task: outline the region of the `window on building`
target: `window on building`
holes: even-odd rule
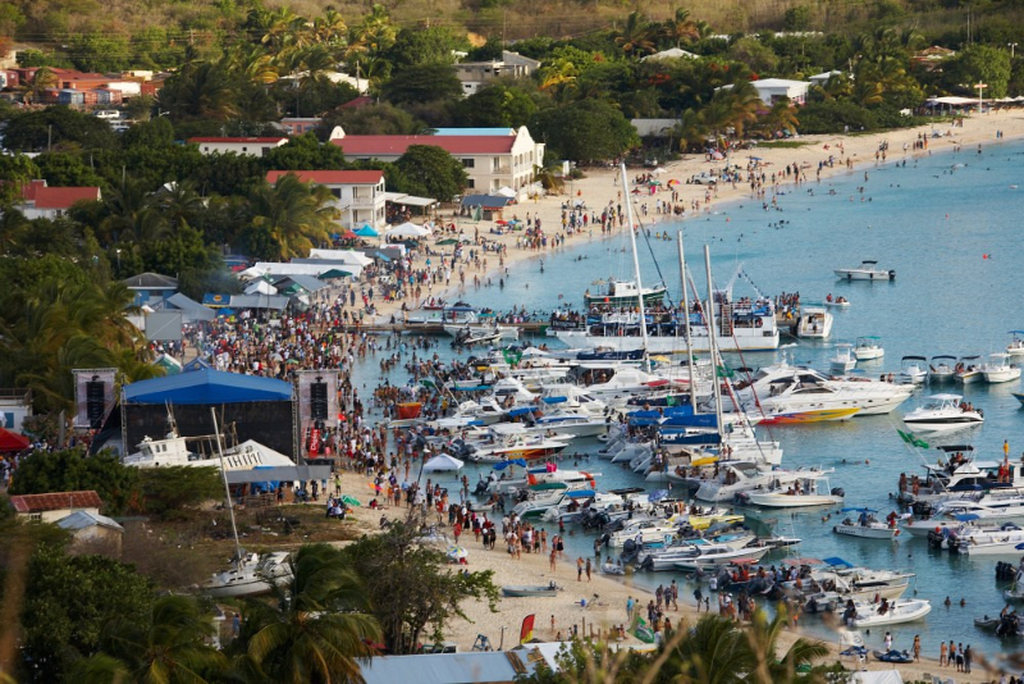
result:
[[[471,158],[464,158],[460,160],[464,168],[475,168],[475,159]]]

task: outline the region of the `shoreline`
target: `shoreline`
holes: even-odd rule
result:
[[[737,151],[720,160],[708,160],[693,154],[661,165],[660,189],[634,196],[634,222],[653,232],[661,223],[678,223],[719,213],[722,206],[741,200],[771,203],[775,192],[786,192],[797,183],[814,187],[831,179],[958,149],[971,152],[1024,139],[1024,110],[1005,110],[964,117],[962,126],[954,127],[951,121],[871,134],[825,134],[791,138],[784,142],[803,143],[797,147],[756,146],[750,149]],[[453,300],[468,297],[476,288],[496,286],[494,281],[513,265],[547,256],[569,247],[596,240],[605,241],[622,234],[624,225],[613,222],[608,232],[595,231],[592,222],[570,233],[562,230],[563,206],[583,202],[588,213],[599,215],[609,205],[622,205],[618,168],[592,168],[583,178],[566,182],[565,193],[526,200],[504,209],[503,218],[539,219],[546,238],[558,238],[561,244],[530,248],[517,244],[524,232],[505,230],[499,235],[489,231],[498,225],[493,221],[473,221],[449,213],[436,216],[441,225],[455,224],[455,232],[437,232],[425,246],[437,250],[436,240],[460,234],[468,240],[461,262],[451,265],[452,254],[441,248],[443,257],[452,267],[448,284],[443,277],[426,282],[418,299],[410,293],[390,301],[374,298],[375,313],[367,320],[379,323],[401,317],[403,304],[410,312],[431,297]],[[686,184],[686,179],[733,165],[743,168],[756,157],[759,174],[765,175],[760,196],[751,189],[746,170],[741,171],[742,180],[712,185]],[[673,188],[678,198],[673,204],[685,208],[682,214],[655,212],[656,202],[673,202],[668,182],[673,179],[680,181]],[[429,266],[424,248],[413,254],[412,269],[440,270],[436,253]],[[502,246],[503,255],[478,249],[484,241]],[[521,284],[509,282],[505,288],[511,302]],[[799,169],[801,176],[798,182],[785,174],[786,167]],[[634,178],[653,171],[649,169],[626,169]],[[928,136],[924,149],[916,146],[922,135]],[[475,262],[468,257],[469,249],[477,252]],[[874,158],[884,144],[888,151]],[[457,273],[465,275],[465,281],[460,284]],[[942,132],[939,138],[930,137],[933,132]]]
[[[469,619],[453,618],[447,628],[444,641],[455,643],[460,651],[471,651],[478,634],[486,635],[494,649],[510,650],[518,645],[520,625],[526,615],[535,614],[533,636],[537,641],[548,642],[566,639],[574,624],[582,637],[603,640],[617,646],[648,650],[654,647],[627,633],[625,640],[618,638],[615,630],[622,624],[628,629],[626,606],[630,596],[638,603],[634,610],[642,614],[647,602],[654,599],[654,593],[632,584],[630,576],[611,576],[600,573],[600,562],[595,563],[590,580],[577,581],[574,559],[567,557],[558,561],[555,571],[551,571],[546,553],[524,553],[518,560],[498,545],[494,550],[485,550],[469,531],[459,540],[468,552],[468,568],[473,571],[492,570],[494,585],[546,584],[553,579],[563,590],[555,597],[516,598],[500,597],[498,612],[491,613],[485,601],[464,600],[462,608]],[[974,672],[957,672],[949,666],[940,667],[937,659],[923,654],[919,662],[898,665],[875,660],[869,655],[867,662],[859,662],[856,656],[839,656],[838,632],[834,640],[825,640],[803,628],[790,625],[782,630],[776,643],[779,657],[800,637],[826,645],[829,654],[817,662],[824,664],[840,663],[849,670],[899,670],[905,681],[930,680],[926,675],[937,674],[944,679],[951,676],[958,682],[990,682],[998,679],[999,670],[986,671],[984,653],[976,656]],[[690,584],[679,584],[678,608],[665,610],[674,631],[693,626],[706,612],[696,610]],[[378,513],[393,519],[404,518],[408,508],[391,506],[380,511],[358,508],[351,518],[363,534],[376,534],[380,532]],[[363,492],[371,481],[359,472],[341,470],[342,491]],[[881,647],[880,633],[866,635],[869,652]],[[594,603],[587,607],[580,606],[580,599],[590,600],[596,595]],[[898,644],[898,648],[910,650],[910,644]],[[715,610],[712,596],[711,611]]]

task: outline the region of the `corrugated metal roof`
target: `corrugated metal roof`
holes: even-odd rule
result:
[[[360,660],[361,672],[366,684],[393,684],[397,682],[414,682],[418,684],[457,684],[514,682],[518,675],[532,671],[532,664],[524,664],[517,654],[506,651],[500,652],[474,652],[443,654],[378,656],[368,660]]]
[[[292,400],[292,385],[284,381],[256,376],[224,372],[208,368],[202,368],[167,377],[149,379],[126,385],[123,389],[124,400],[129,403],[150,404],[162,404],[168,401],[175,404],[208,404]]]
[[[122,531],[123,532],[124,528],[114,520],[109,517],[81,510],[74,512],[68,516],[59,520],[56,524],[63,529],[70,530],[79,530],[88,528],[96,525]]]

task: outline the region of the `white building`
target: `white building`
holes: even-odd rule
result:
[[[296,175],[303,183],[313,183],[327,187],[335,198],[334,203],[341,213],[340,223],[355,230],[367,224],[375,229],[383,227],[386,223],[385,200],[385,184],[383,170],[309,170],[293,171],[275,170],[267,172],[266,181],[272,185],[281,177],[290,173]]]
[[[55,219],[62,215],[77,202],[100,201],[101,197],[100,187],[92,186],[64,187],[49,187],[45,180],[33,180],[22,187],[22,202],[16,206],[28,220],[40,218]]]
[[[391,162],[397,161],[411,145],[428,145],[442,148],[461,162],[469,177],[468,187],[481,193],[492,193],[506,186],[517,193],[532,182],[535,167],[543,164],[545,145],[534,141],[524,125],[517,130],[497,129],[501,134],[481,135],[479,129],[472,129],[469,135],[423,135],[411,136],[389,135],[345,135],[343,131],[329,142],[340,147],[347,159],[374,159]],[[445,133],[454,133],[455,129],[446,129]]]
[[[501,59],[479,62],[465,62],[454,64],[456,76],[462,85],[464,95],[468,96],[477,92],[483,85],[500,77],[525,78],[534,73],[540,66],[542,62],[520,55],[519,53],[503,50]]]
[[[808,91],[810,86],[810,82],[775,78],[768,78],[751,82],[758,93],[761,100],[766,104],[771,105],[783,98],[788,98],[791,103],[798,105],[805,104]]]
[[[197,145],[203,155],[232,153],[245,156],[265,156],[271,149],[282,146],[288,142],[288,137],[195,137],[188,139],[188,143]]]

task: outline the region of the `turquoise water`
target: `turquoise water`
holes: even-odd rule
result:
[[[832,338],[827,342],[801,342],[785,349],[730,358],[734,365],[760,366],[783,357],[825,369],[834,343],[866,335],[881,336],[886,358],[863,367],[871,374],[897,371],[901,355],[984,354],[1002,350],[1010,340],[1007,330],[1024,327],[1020,267],[1024,260],[1024,242],[1018,229],[1024,210],[1024,189],[1024,144],[987,145],[980,156],[975,150],[940,154],[896,164],[857,170],[826,181],[790,188],[778,198],[779,210],[763,210],[760,201],[747,200],[720,206],[711,214],[679,223],[652,223],[652,231],[667,231],[674,240],[651,242],[668,287],[678,298],[679,278],[674,235],[683,229],[689,266],[700,293],[705,293],[702,246],[710,245],[716,285],[725,286],[739,265],[766,295],[799,291],[804,302],[822,301],[827,293],[848,297],[852,307],[836,311]],[[909,648],[913,635],[920,633],[926,654],[937,656],[939,641],[953,639],[990,654],[1019,647],[975,630],[973,617],[997,614],[1003,605],[994,577],[995,559],[971,559],[930,552],[922,539],[895,543],[838,538],[820,511],[776,514],[778,533],[801,537],[800,556],[839,556],[851,562],[878,568],[911,569],[919,575],[908,594],[932,600],[933,610],[926,621],[891,627],[897,648]],[[912,452],[898,439],[899,413],[838,423],[777,427],[769,433],[783,444],[785,466],[822,465],[836,468],[830,483],[846,490],[846,505],[873,507],[887,514],[900,472],[920,472],[923,458],[935,459],[935,450]],[[603,242],[595,238],[545,256],[543,272],[536,260],[511,267],[505,288],[469,289],[463,296],[474,305],[547,311],[567,303],[578,308],[584,290],[603,277],[630,278],[632,265],[625,241],[618,237]],[[1013,455],[1024,452],[1024,412],[1010,391],[1021,391],[1017,382],[999,386],[974,385],[966,388],[967,399],[985,411],[986,424],[954,438],[974,444],[978,458],[999,459],[1004,438],[1009,440]],[[835,280],[832,269],[859,264],[864,259],[876,259],[881,267],[897,270],[894,283],[848,283]],[[639,483],[637,476],[601,460],[602,488]],[[647,246],[640,245],[645,285],[657,279]],[[578,535],[570,539],[576,553],[589,551],[592,539]],[[748,281],[740,278],[734,287],[737,297],[755,293]],[[650,574],[654,585],[671,581],[672,573]],[[878,646],[884,630],[867,638],[870,646]],[[920,392],[903,406],[908,410],[918,405]],[[376,375],[375,368],[367,368],[366,382]],[[952,607],[943,606],[946,595],[952,597]],[[449,358],[445,343],[438,352]]]

